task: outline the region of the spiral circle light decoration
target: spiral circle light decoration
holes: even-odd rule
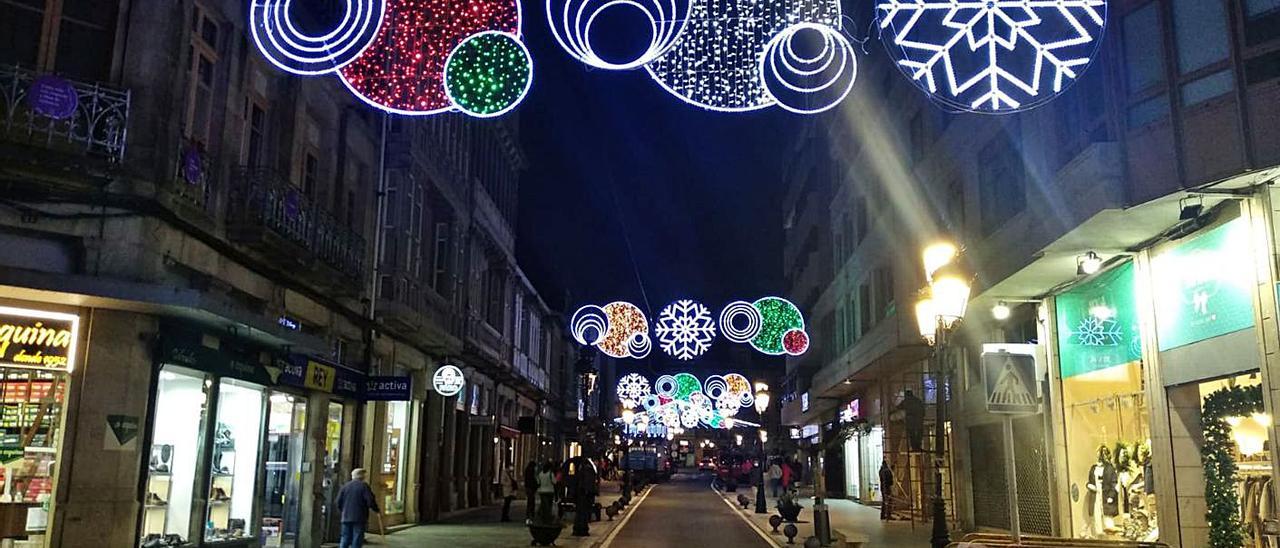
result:
[[[282,70],[299,75],[317,75],[333,72],[355,60],[371,45],[383,21],[386,7],[386,0],[347,0],[342,18],[328,33],[313,35],[298,30],[290,13],[293,0],[251,0],[249,23],[252,39],[267,60]]]
[[[628,70],[642,66],[652,61],[669,49],[679,35],[688,14],[689,4],[675,0],[548,0],[546,6],[547,18],[554,37],[563,49],[579,61],[596,68],[611,70]],[[597,17],[610,8],[629,7],[640,10],[649,21],[650,29],[650,40],[646,49],[632,60],[621,62],[608,61],[599,56],[593,48],[591,32]]]
[[[616,389],[620,399],[626,404],[631,403],[638,404],[644,411],[633,423],[637,429],[645,423],[660,424],[668,428],[693,428],[700,425],[715,428],[731,427],[736,422],[746,426],[758,426],[745,421],[732,421],[725,420],[736,415],[742,408],[751,406],[754,401],[750,382],[741,374],[712,375],[701,381],[693,374],[683,372],[672,375],[661,375],[650,385],[645,377],[636,373],[625,374],[618,382]]]
[[[761,316],[758,310],[750,303],[743,301],[736,301],[729,304],[722,310],[719,320],[720,331],[726,339],[736,343],[746,343],[757,336],[760,330],[761,322]],[[745,319],[745,325],[739,329],[737,322],[739,318]]]
[[[721,396],[727,392],[728,387],[727,383],[723,377],[718,375],[713,375],[706,378],[703,386],[703,390],[706,396],[713,400],[718,400]]]
[[[678,390],[678,384],[676,378],[669,375],[662,375],[653,383],[653,392],[659,396],[664,396],[672,399]]]
[[[847,96],[856,80],[857,62],[852,45],[844,35],[831,26],[809,22],[803,22],[788,26],[770,40],[760,63],[760,77],[766,92],[781,108],[800,114],[814,114],[831,109]],[[798,52],[796,41],[801,41],[803,36],[817,34],[821,40],[821,47],[815,55],[806,56]]]
[[[603,308],[593,305],[586,305],[578,309],[571,318],[570,325],[571,334],[578,343],[583,345],[594,346],[603,340],[609,326],[607,316]]]

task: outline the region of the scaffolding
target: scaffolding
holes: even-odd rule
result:
[[[941,463],[942,491],[949,524],[953,525],[957,522],[952,477],[952,436],[950,419],[944,425],[944,437],[941,451],[937,450],[936,429],[938,393],[937,387],[942,386],[944,396],[950,392],[935,372],[910,372],[886,377],[881,384],[881,398],[889,411],[884,422],[884,457],[894,471],[893,490],[882,490],[890,504],[892,519],[911,521],[913,528],[918,524],[928,526],[932,521],[932,504],[936,489],[935,458]],[[924,419],[922,427],[922,448],[918,451],[912,448],[904,411],[898,407],[908,390],[924,401]]]

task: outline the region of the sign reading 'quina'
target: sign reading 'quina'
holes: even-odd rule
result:
[[[68,314],[4,307],[0,307],[0,366],[11,366],[46,369],[69,370],[73,369],[78,333],[79,316]]]

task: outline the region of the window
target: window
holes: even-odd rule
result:
[[[319,182],[319,163],[318,159],[314,153],[309,151],[305,153],[303,168],[303,193],[308,197],[314,199],[318,190]]]
[[[146,501],[142,523],[142,535],[157,534],[177,534],[185,538],[189,535],[192,521],[192,503],[199,496],[195,492],[197,462],[201,452],[201,435],[205,428],[206,406],[211,384],[202,373],[174,366],[165,366],[160,373],[157,386],[151,448],[149,460]]]
[[[876,305],[881,318],[887,318],[896,312],[896,308],[894,288],[894,282],[891,269],[883,266],[875,269],[875,279]]]
[[[57,56],[54,63],[56,71],[60,73],[96,81],[109,81],[114,52],[114,43],[119,7],[117,1],[95,0],[83,2],[57,2],[59,8],[54,12],[60,12],[60,21],[55,23],[59,29],[55,35]],[[45,47],[55,47],[51,44]]]
[[[1163,47],[1163,36],[1160,28],[1156,2],[1151,2],[1125,16],[1123,24],[1125,63],[1129,93],[1134,94],[1165,82],[1165,60]]]
[[[1234,90],[1234,72],[1230,69],[1226,69],[1183,85],[1181,93],[1181,102],[1184,107],[1189,107],[1226,94]]]
[[[219,399],[209,482],[209,500],[205,524],[205,540],[210,541],[230,540],[254,536],[251,529],[258,473],[261,424],[263,412],[263,388],[257,385],[232,379],[222,379],[219,383]],[[265,464],[270,469],[271,463]]]
[[[189,46],[190,60],[188,79],[186,123],[186,136],[192,140],[207,146],[211,135],[211,124],[215,82],[215,69],[218,59],[218,46],[219,30],[217,25],[198,3],[194,9],[192,27],[192,35]]]
[[[853,213],[855,223],[854,232],[854,248],[862,243],[868,232],[868,210],[866,197],[861,195],[855,198]]]
[[[1229,54],[1229,35],[1225,7],[1222,0],[1172,0],[1172,6],[1179,73],[1184,75],[1226,60]]]
[[[1280,38],[1280,0],[1244,0],[1245,13],[1244,30],[1245,38],[1245,45],[1250,47]]]
[[[1025,170],[1018,150],[1007,134],[1001,134],[979,153],[979,177],[981,216],[983,235],[989,234],[1023,210],[1026,204],[1025,185]]]
[[[1133,129],[1148,125],[1168,117],[1170,108],[1169,99],[1167,94],[1161,94],[1144,101],[1139,102],[1130,107],[1127,117],[1127,123],[1130,128]]]
[[[264,158],[264,151],[266,136],[266,111],[260,100],[255,98],[246,98],[244,149],[241,162],[246,166],[253,167],[261,166]]]
[[[869,282],[864,282],[859,287],[858,297],[859,309],[859,337],[866,335],[876,324],[876,318],[873,312],[873,297],[872,288]]]

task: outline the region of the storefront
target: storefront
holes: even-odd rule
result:
[[[421,418],[421,401],[413,399],[413,380],[404,367],[392,368],[389,375],[369,377],[365,394],[367,419],[370,430],[366,434],[366,440],[371,440],[376,448],[365,455],[369,462],[370,480],[387,525],[392,526],[412,521],[407,502],[418,497],[413,487],[416,480],[417,464],[414,432],[418,431]]]
[[[161,333],[157,357],[156,379],[140,536],[141,545],[212,544],[292,547],[309,544],[315,536],[327,536],[335,492],[344,474],[344,440],[349,438],[348,406],[357,400],[362,380],[360,373],[299,355],[279,356],[247,342],[213,336],[196,330],[169,329]],[[310,427],[323,421],[324,428]]]
[[[0,305],[0,539],[25,538],[45,547],[43,539],[50,525],[51,506],[54,500],[56,463],[61,462],[65,425],[66,403],[71,374],[75,367],[80,338],[79,315]]]

